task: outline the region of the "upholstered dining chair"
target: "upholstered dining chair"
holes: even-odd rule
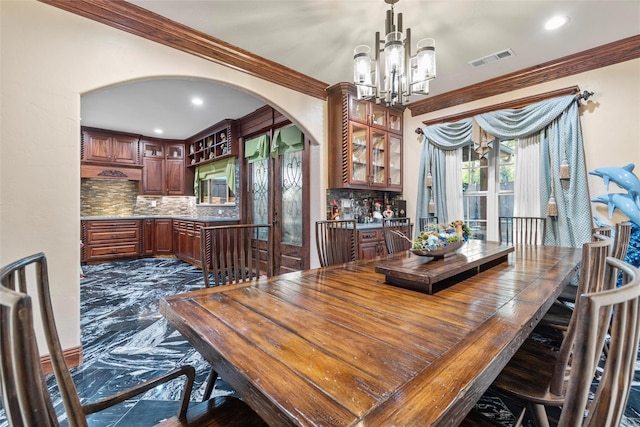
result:
[[[235,283],[254,280],[262,275],[269,277],[273,275],[273,247],[272,226],[268,224],[240,224],[234,225],[203,227],[200,232],[201,260],[203,274],[206,287],[210,287],[211,283],[215,286],[227,283]]]
[[[406,217],[400,217],[396,218],[386,218],[382,221],[384,238],[388,254],[409,250],[412,245],[411,241],[412,237],[412,226],[410,218]],[[403,233],[401,235],[397,233]]]
[[[520,245],[542,245],[544,241],[545,229],[545,218],[541,217],[527,217],[501,216],[499,219],[499,228],[500,242],[509,244]]]
[[[570,331],[559,349],[553,349],[529,340],[525,342],[491,386],[513,402],[520,402],[525,410],[531,411],[539,426],[549,426],[545,406],[562,406],[557,427],[618,427],[621,421],[634,377],[640,336],[640,270],[618,259],[607,257],[602,271],[597,274],[608,278],[601,290],[581,294],[575,317],[571,324]],[[464,427],[479,427],[492,425],[474,410],[460,425]],[[602,360],[600,356],[607,337],[610,351],[607,358]],[[623,277],[621,287],[616,287],[616,278],[621,271]],[[520,426],[525,414],[521,412],[515,426]],[[599,381],[593,381],[597,370]]]
[[[239,224],[235,225],[204,227],[200,229],[201,261],[204,280],[206,287],[245,282],[255,280],[262,276],[270,278],[273,274],[273,227],[269,224]],[[213,368],[208,378],[203,400],[209,399],[214,389],[218,374]]]
[[[351,261],[356,260],[358,256],[357,248],[356,227],[356,220],[324,220],[316,222],[315,229],[317,251],[321,267],[325,267],[336,264],[340,264]]]
[[[187,364],[115,394],[90,403],[82,403],[66,363],[56,327],[51,300],[46,256],[41,253],[20,259],[0,269],[0,389],[6,416],[11,426],[25,426],[52,427],[60,425],[58,420],[42,369],[34,325],[34,305],[39,308],[41,324],[54,373],[67,420],[66,424],[72,427],[87,427],[87,415],[104,410],[173,380],[183,377],[185,382],[177,416],[162,422],[162,426],[209,426],[246,425],[265,425],[255,412],[241,400],[231,397],[216,398],[189,408],[189,401],[196,370]]]
[[[419,220],[419,231],[425,231],[428,225],[431,224],[438,224],[438,217],[436,216],[431,216],[427,217],[420,217]]]

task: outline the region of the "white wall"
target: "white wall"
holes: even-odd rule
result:
[[[169,48],[32,0],[0,1],[1,93],[0,172],[0,266],[24,256],[41,251],[48,257],[53,300],[63,347],[69,348],[80,345],[79,308],[80,206],[80,94],[124,81],[161,76],[189,76],[206,78],[234,85],[264,99],[287,116],[318,144],[323,144],[325,137],[325,102]],[[314,159],[311,163],[312,221],[318,220],[324,211],[325,159]],[[311,156],[320,156],[323,147],[314,146]]]
[[[586,90],[594,92],[587,105],[580,109],[587,170],[610,166],[623,166],[634,162],[636,166],[635,174],[640,177],[640,58],[591,71],[473,102],[414,117],[406,110],[404,118],[404,195],[407,200],[407,211],[410,216],[415,216],[418,186],[417,177],[420,161],[421,144],[417,142],[415,128],[424,126],[422,122],[495,104],[577,85],[582,91]],[[590,198],[606,193],[601,178],[588,175]],[[609,222],[606,205],[592,204],[593,214]],[[627,218],[617,212],[612,221],[617,222]],[[609,187],[609,192],[621,191],[613,184]],[[437,79],[431,84],[437,85]]]

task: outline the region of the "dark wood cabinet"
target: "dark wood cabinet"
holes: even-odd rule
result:
[[[200,231],[202,227],[211,226],[226,225],[237,224],[238,221],[218,221],[214,223],[188,220],[173,220],[173,240],[174,252],[177,257],[200,268],[201,266],[201,240]]]
[[[172,233],[172,219],[158,219],[158,218],[154,220],[155,224],[154,237],[154,254],[159,255],[169,255],[173,254]]]
[[[140,257],[141,251],[141,220],[89,220],[84,222],[82,229],[84,248],[85,253],[84,258],[86,262],[111,260],[115,259]]]
[[[373,189],[383,191],[392,191],[401,192],[403,188],[402,179],[402,110],[398,108],[389,108],[379,105],[372,101],[358,100],[353,85],[349,83],[340,83],[328,89],[328,106],[329,118],[328,122],[329,144],[328,170],[329,188]]]
[[[107,131],[94,130],[89,128],[83,128],[82,133],[82,160],[93,162],[106,163],[122,165],[139,165],[139,137],[131,135],[111,133]]]
[[[155,227],[154,219],[150,218],[142,220],[142,239],[141,256],[154,256]]]
[[[187,167],[193,167],[231,156],[238,156],[237,125],[236,120],[224,120],[195,135],[187,141]]]
[[[360,230],[357,232],[358,244],[358,253],[359,259],[369,259],[386,254],[387,253],[382,229],[371,229],[367,230]]]
[[[142,140],[143,152],[143,166],[142,189],[141,193],[145,195],[185,195],[185,158],[184,154],[185,146],[181,143],[168,143],[156,141]]]

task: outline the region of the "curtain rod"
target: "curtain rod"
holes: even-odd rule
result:
[[[556,90],[518,99],[501,103],[443,117],[436,119],[428,120],[421,122],[426,126],[442,123],[453,122],[487,112],[505,109],[519,108],[544,100],[556,97],[580,93],[580,89],[577,85],[565,88]],[[594,93],[592,92],[584,91],[584,93],[579,95],[580,98],[586,100]],[[418,128],[414,131],[418,134],[422,134],[422,129]]]

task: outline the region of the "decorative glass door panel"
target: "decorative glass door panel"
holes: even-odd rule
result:
[[[349,114],[351,119],[368,125],[368,102],[356,99],[358,98],[351,96],[349,98]]]
[[[349,133],[350,137],[350,152],[351,160],[350,181],[353,183],[358,183],[369,184],[369,164],[368,141],[368,127],[354,123],[350,123],[350,129]]]
[[[402,145],[400,137],[389,134],[389,139],[389,186],[402,186],[402,176],[401,172],[402,168],[402,158],[401,147]]]
[[[252,209],[251,216],[252,223],[257,224],[269,224],[269,174],[269,158],[263,160],[259,160],[249,164],[251,171],[251,205]],[[267,237],[266,234],[258,237],[262,240],[266,240]]]
[[[402,113],[393,111],[394,110],[389,110],[388,113],[389,130],[400,134],[402,133]]]
[[[387,126],[387,109],[383,106],[372,103],[370,103],[371,113],[371,121],[370,125],[376,127],[386,130]]]
[[[303,174],[302,163],[303,152],[300,151],[292,153],[286,153],[282,155],[281,186],[281,213],[281,243],[287,245],[302,246],[303,242],[302,238],[303,234]]]
[[[386,163],[387,165],[386,156],[386,132],[378,132],[372,129],[371,134],[371,184],[376,185],[387,186]]]

